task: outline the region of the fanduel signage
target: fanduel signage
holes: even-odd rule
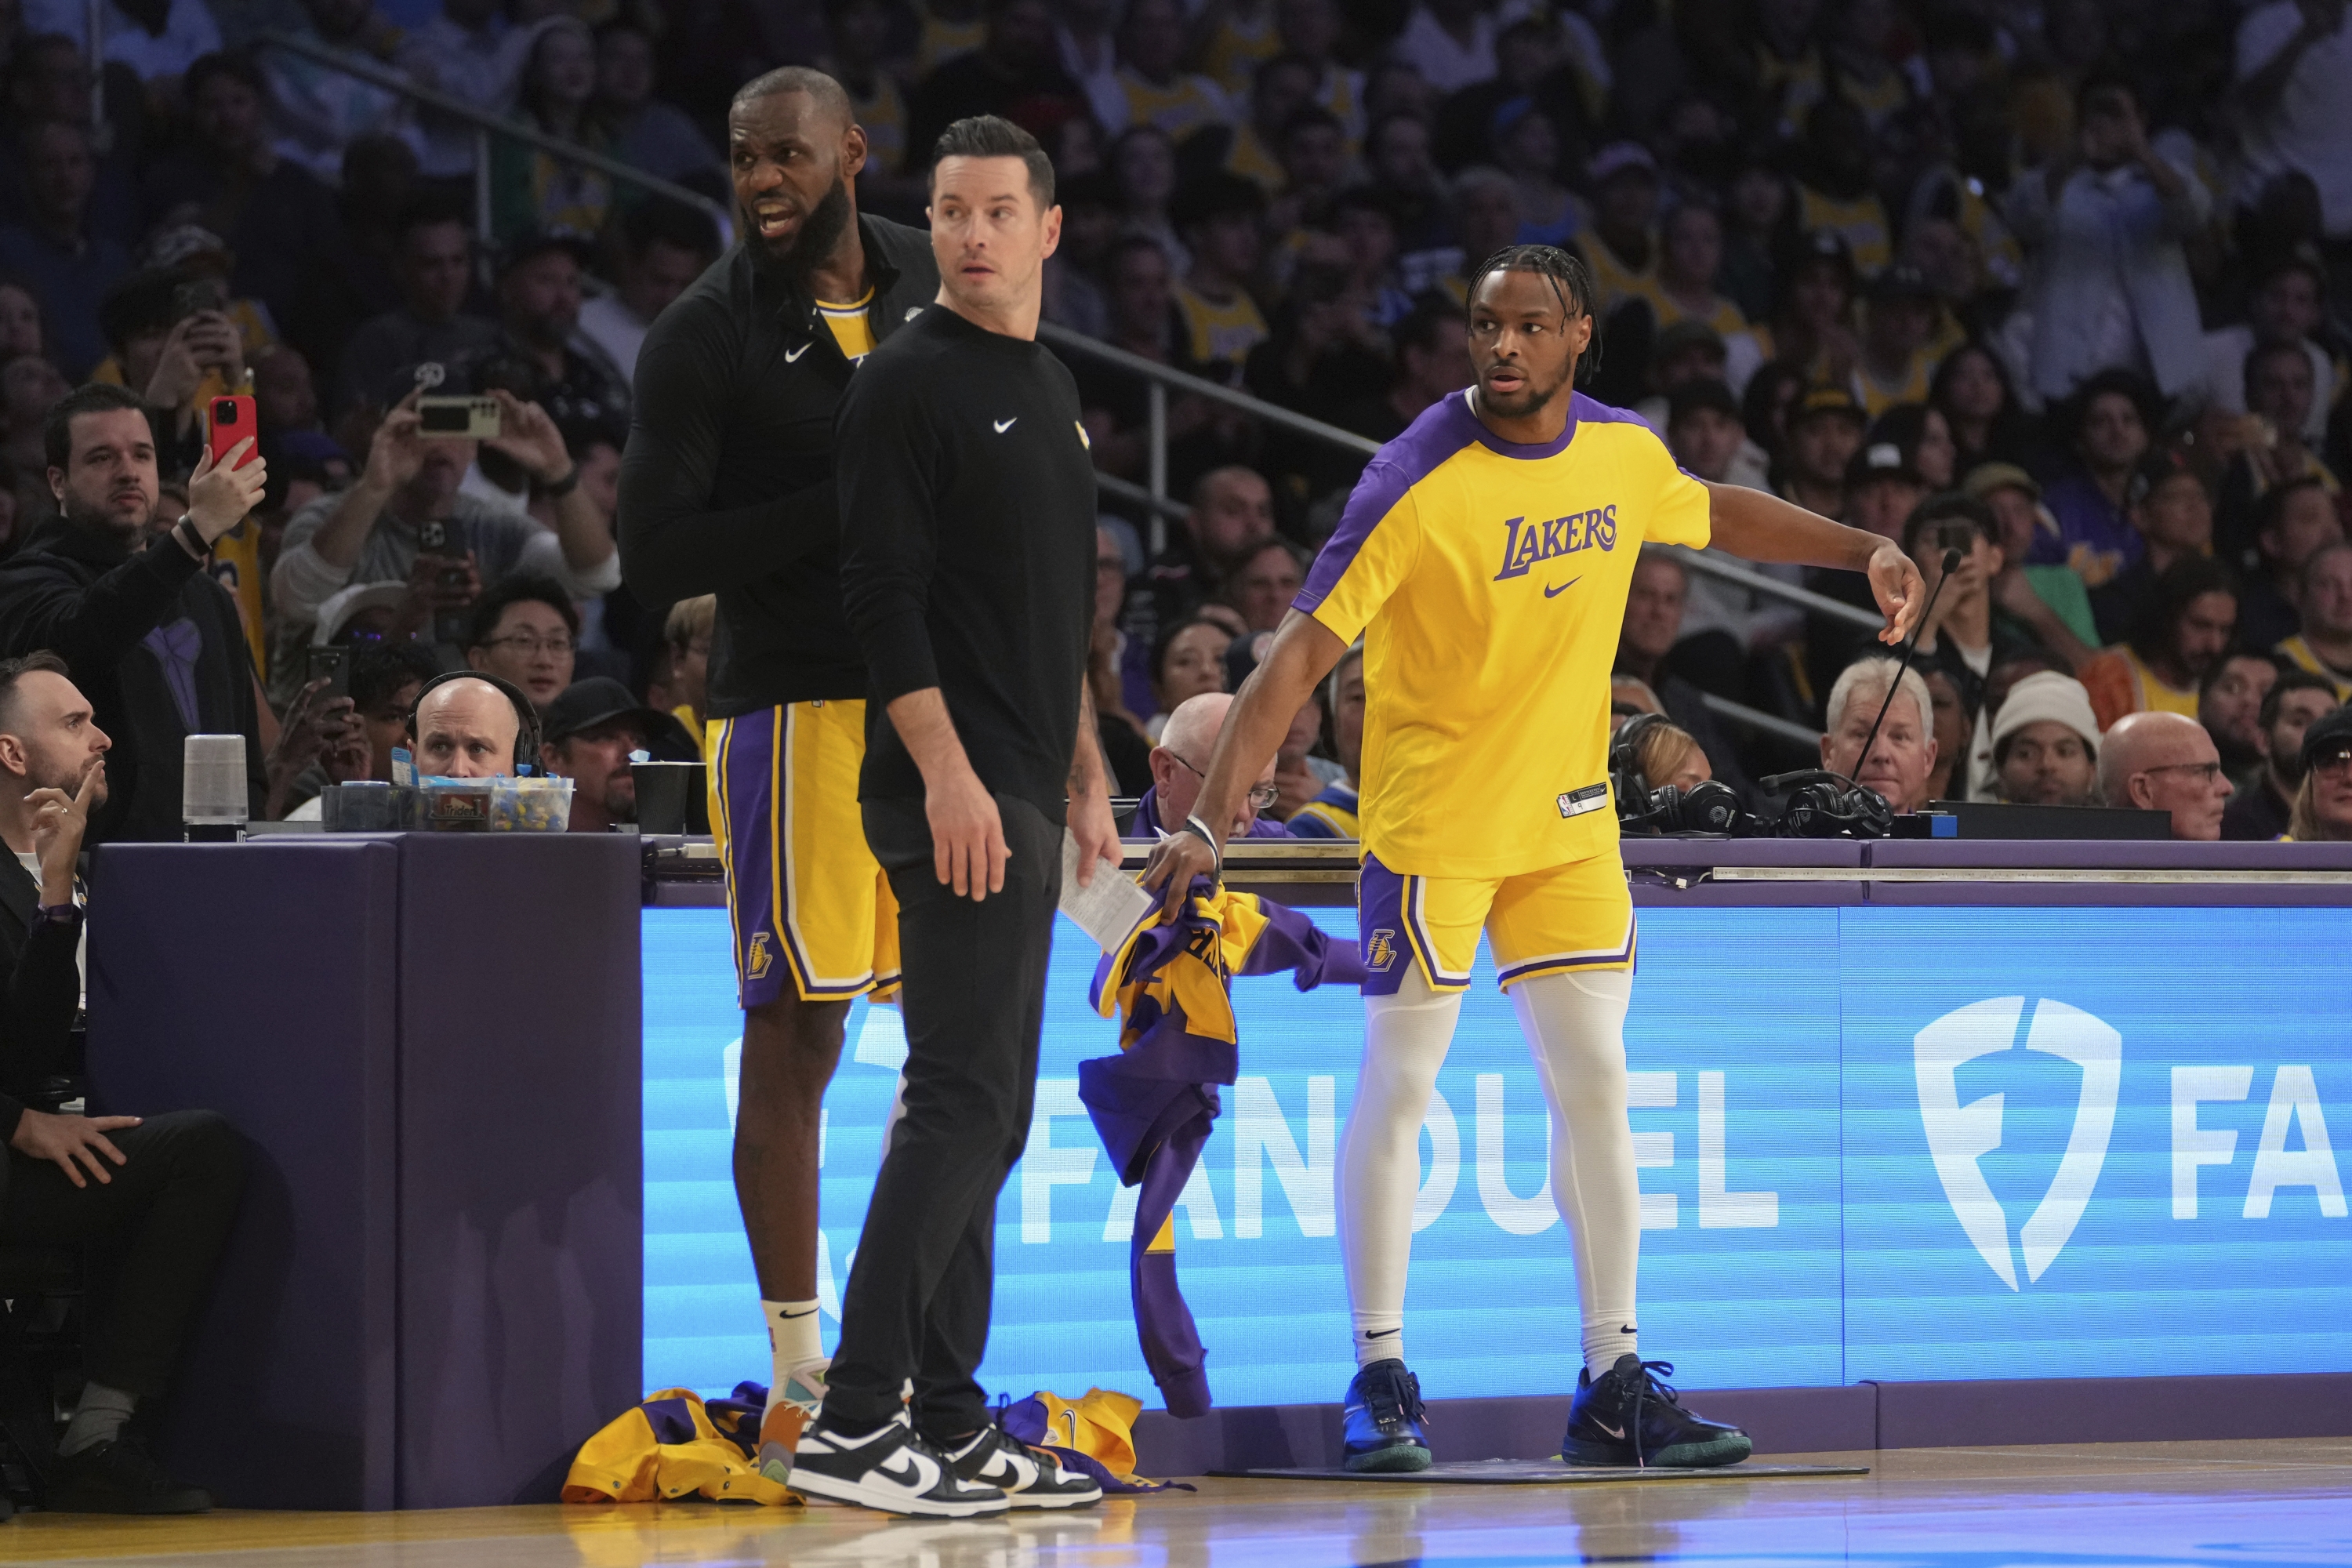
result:
[[[1832,1384],[1859,1380],[2352,1369],[2352,1231],[2331,1131],[2352,1126],[2352,1053],[2338,999],[2352,910],[1647,910],[1629,1037],[1629,1105],[1643,1188],[1643,1344],[1690,1386]],[[1237,982],[1243,1072],[1176,1215],[1177,1257],[1224,1405],[1333,1399],[1350,1370],[1333,1174],[1360,1049],[1360,1003],[1348,992],[1300,995],[1280,978]],[[1412,1364],[1432,1397],[1567,1391],[1576,1376],[1573,1274],[1548,1180],[1549,1118],[1524,1043],[1484,955],[1423,1125],[1408,1320]],[[722,912],[651,910],[646,918],[647,1384],[719,1388],[764,1373],[766,1352],[728,1172],[737,1037]],[[1151,1398],[1129,1311],[1126,1263],[1135,1194],[1118,1186],[1076,1095],[1076,1062],[1113,1049],[1113,1028],[1085,1007],[1092,950],[1066,925],[1056,934],[1035,1119],[998,1210],[996,1325],[982,1377],[993,1393],[1117,1387]],[[820,1287],[830,1336],[905,1045],[894,1011],[857,1005],[824,1122]],[[1352,936],[1352,913],[1329,911],[1326,926]]]

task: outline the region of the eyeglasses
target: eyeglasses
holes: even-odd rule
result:
[[[2166,764],[2147,768],[2139,771],[2149,773],[2174,771],[2192,772],[2200,775],[2200,782],[2210,786],[2221,778],[2223,771],[2221,763],[2217,761],[2205,763]]]
[[[2352,750],[2338,750],[2314,758],[2309,770],[2315,774],[2352,773]]]
[[[1278,786],[1270,783],[1254,787],[1246,797],[1255,809],[1261,812],[1270,809],[1279,801],[1280,794]],[[1169,755],[1176,762],[1205,781],[1205,773],[1171,751]]]
[[[543,638],[532,634],[518,633],[486,640],[482,646],[488,647],[510,647],[526,656],[534,656],[542,652],[560,658],[572,654],[576,646],[569,637]]]

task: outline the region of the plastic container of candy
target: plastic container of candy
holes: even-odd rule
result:
[[[500,777],[480,782],[488,784],[488,830],[494,832],[567,832],[575,781],[568,778]]]

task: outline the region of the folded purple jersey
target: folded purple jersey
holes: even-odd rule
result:
[[[1324,984],[1360,984],[1365,975],[1357,943],[1332,942],[1302,913],[1253,895],[1219,890],[1207,878],[1196,878],[1183,912],[1172,921],[1161,913],[1097,965],[1092,986],[1097,1012],[1121,1016],[1120,1055],[1079,1063],[1079,1094],[1124,1185],[1140,1185],[1130,1247],[1131,1292],[1141,1349],[1171,1413],[1183,1417],[1204,1414],[1213,1406],[1195,1322],[1181,1293],[1175,1270],[1172,1209],[1189,1180],[1221,1107],[1214,1085],[1234,1083],[1238,1067],[1237,1032],[1228,989],[1232,977],[1289,971],[1302,992]]]

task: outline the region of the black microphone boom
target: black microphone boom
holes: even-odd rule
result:
[[[1881,725],[1900,686],[1900,680],[1908,668],[1920,636],[1927,626],[1936,601],[1943,585],[1958,567],[1962,552],[1956,547],[1948,547],[1940,560],[1938,581],[1930,592],[1911,634],[1903,646],[1897,669],[1890,683],[1886,696],[1851,771],[1857,783]],[[1932,722],[1929,715],[1922,714],[1923,722]]]

